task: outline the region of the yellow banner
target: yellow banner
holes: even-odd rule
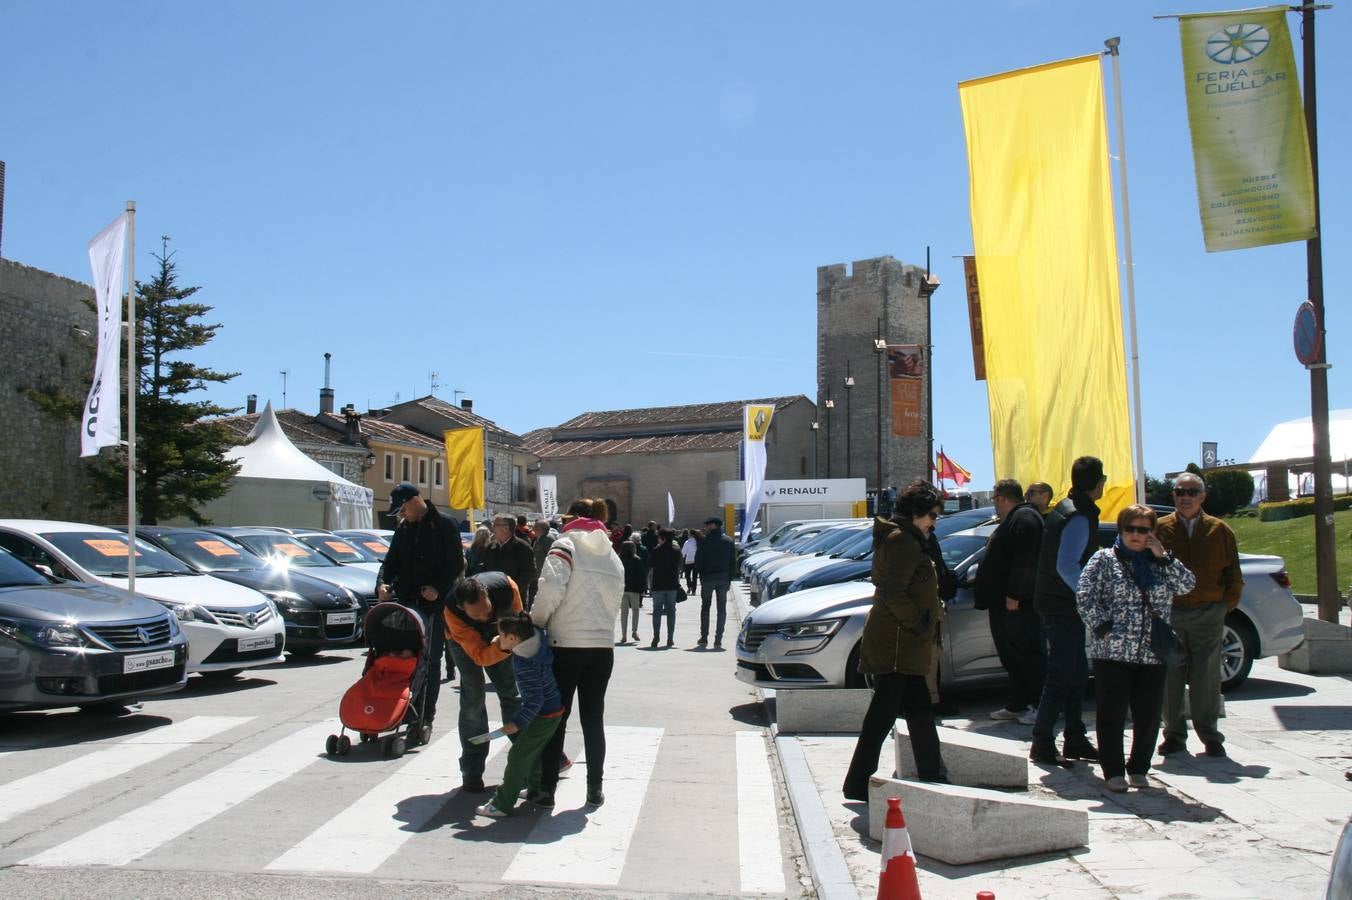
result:
[[[1094,55],[959,84],[969,157],[971,218],[982,305],[985,367],[989,401],[995,477],[1049,482],[1059,498],[1068,492],[1072,460],[1085,454],[1102,458],[1108,480],[1100,507],[1107,522],[1134,499],[1134,490],[1114,225],[1100,60]]]
[[[745,419],[744,428],[744,436],[746,440],[756,442],[763,442],[770,426],[775,409],[774,405],[749,405],[744,408]]]
[[[1213,252],[1309,239],[1315,236],[1314,189],[1305,119],[1284,5],[1267,8],[1180,17],[1180,35],[1199,204],[1206,249]]]
[[[470,427],[448,430],[443,433],[449,474],[449,508],[471,510],[485,509],[484,432],[482,427]]]

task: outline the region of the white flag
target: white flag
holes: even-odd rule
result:
[[[552,475],[540,475],[537,480],[540,497],[542,514],[545,519],[552,519],[558,514],[557,477]]]
[[[667,492],[668,520],[668,524],[671,525],[674,523],[675,515],[675,509],[673,497],[670,492]]]
[[[130,217],[125,212],[90,241],[88,249],[96,295],[98,323],[98,346],[93,381],[84,409],[81,430],[81,457],[96,455],[102,446],[116,446],[120,441],[120,371],[121,317],[126,243]]]
[[[742,538],[743,545],[751,540],[751,535],[762,500],[762,492],[767,461],[765,440],[775,409],[774,405],[749,405],[744,408],[743,465],[745,496],[745,511]]]

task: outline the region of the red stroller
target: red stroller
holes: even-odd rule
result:
[[[430,740],[431,728],[423,723],[422,708],[423,681],[427,674],[425,633],[421,619],[416,612],[395,602],[378,603],[367,614],[364,625],[367,651],[362,677],[346,691],[340,704],[341,733],[327,737],[325,748],[329,756],[342,756],[350,753],[352,742],[345,732],[349,729],[358,732],[361,743],[374,742],[387,733],[381,742],[383,755],[393,758],[401,757],[407,749]]]

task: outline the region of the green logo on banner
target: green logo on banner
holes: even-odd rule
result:
[[[1207,39],[1205,50],[1208,57],[1216,62],[1224,64],[1246,63],[1261,55],[1267,48],[1270,43],[1270,35],[1265,27],[1255,24],[1241,24],[1228,26],[1216,32]]]

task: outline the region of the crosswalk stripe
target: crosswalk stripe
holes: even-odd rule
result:
[[[563,883],[611,886],[618,884],[654,766],[663,728],[610,726],[605,729],[607,745],[606,760],[606,804],[594,809],[587,806],[585,827],[577,828],[577,819],[566,810],[584,808],[586,787],[584,778],[570,778],[558,783],[555,814],[540,819],[504,874],[502,881]]]
[[[339,727],[334,718],[311,725],[182,786],[153,801],[66,842],[23,861],[22,865],[56,867],[95,865],[125,865],[280,782],[321,758],[325,736]]]
[[[737,790],[739,857],[742,892],[782,895],[785,889],[777,809],[765,740],[760,732],[740,731],[736,733]]]
[[[4,822],[45,805],[82,792],[101,782],[109,781],[179,750],[251,721],[255,717],[196,716],[183,721],[130,737],[102,750],[97,750],[40,772],[14,780],[0,787],[0,822]]]
[[[266,866],[268,871],[283,871],[369,874],[391,857],[442,808],[459,785],[458,758],[461,748],[457,730],[453,730],[407,759],[396,771],[292,848]],[[494,740],[489,747],[489,760],[508,745],[507,740]]]

